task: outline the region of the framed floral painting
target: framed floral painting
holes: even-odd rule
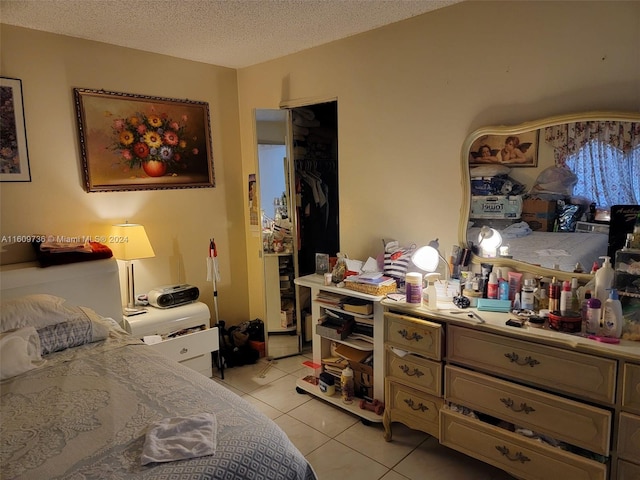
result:
[[[215,183],[208,103],[202,102],[87,89],[75,88],[74,92],[84,184],[87,192],[214,187]]]
[[[0,77],[0,182],[31,182],[31,177],[27,146],[26,128],[22,92],[22,83],[20,79]]]

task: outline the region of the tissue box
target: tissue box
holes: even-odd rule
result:
[[[511,309],[511,300],[499,300],[495,299],[477,298],[477,309],[481,311],[505,312],[509,312]]]

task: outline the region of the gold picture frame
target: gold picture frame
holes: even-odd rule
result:
[[[74,93],[84,186],[87,192],[98,192],[215,187],[215,182],[208,102],[185,100],[91,89],[75,88]]]

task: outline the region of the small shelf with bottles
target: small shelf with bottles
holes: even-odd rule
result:
[[[633,231],[627,235],[624,247],[616,252],[614,262],[614,269],[615,273],[614,280],[614,285],[620,296],[640,298],[640,213],[638,213],[636,219]]]

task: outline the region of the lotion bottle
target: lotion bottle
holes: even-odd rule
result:
[[[602,267],[597,270],[595,274],[595,294],[594,296],[600,300],[603,305],[608,297],[607,291],[613,286],[614,276],[614,270],[610,262],[610,257],[606,256],[598,257],[604,260]]]
[[[603,336],[620,338],[622,331],[623,317],[621,303],[618,297],[617,289],[613,288],[610,289],[609,298],[604,302],[603,317]]]

